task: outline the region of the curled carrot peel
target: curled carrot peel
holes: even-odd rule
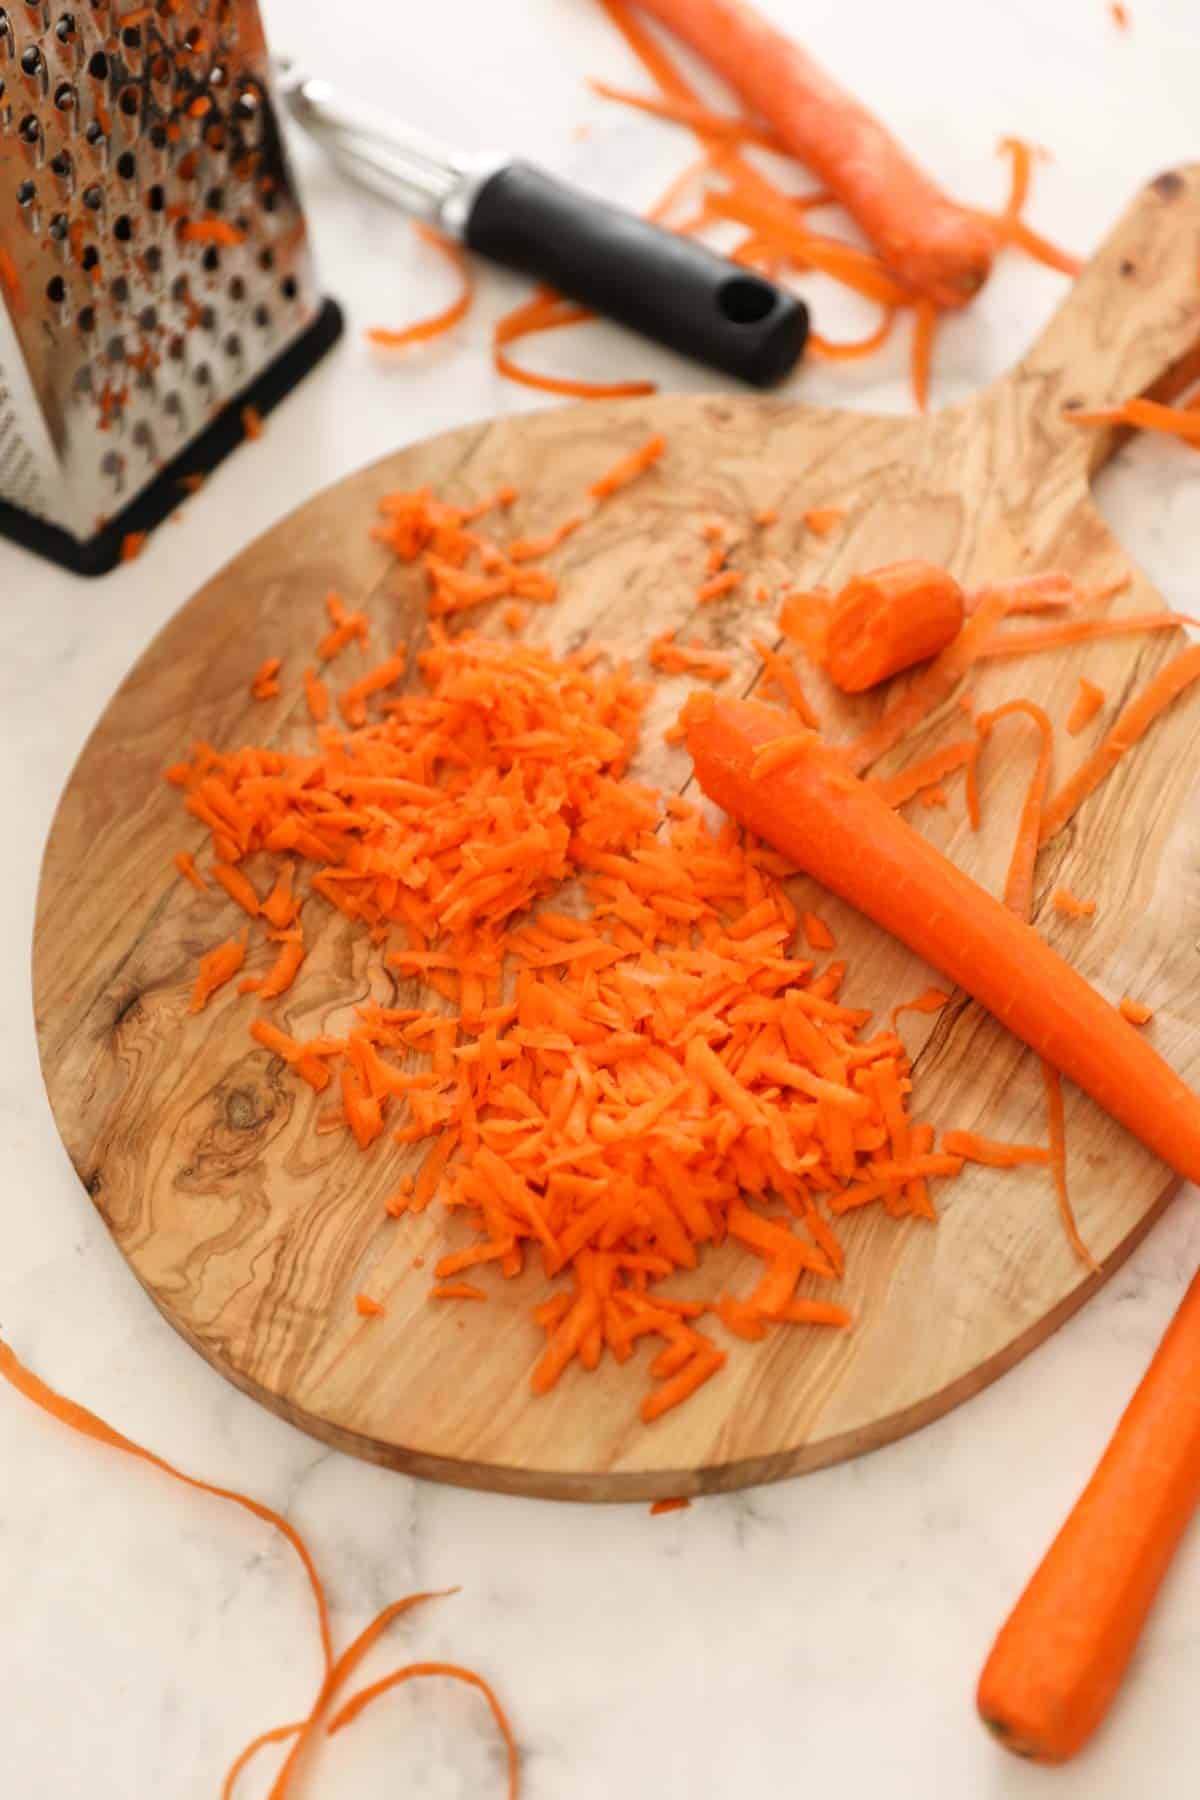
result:
[[[921,300],[915,306],[912,342],[912,387],[918,410],[924,412],[928,409],[932,364],[933,345],[939,317],[938,309],[931,300]]]
[[[1144,398],[1134,398],[1118,406],[1098,409],[1065,408],[1062,416],[1068,423],[1085,427],[1123,426],[1178,437],[1189,443],[1200,445],[1200,414],[1193,406],[1177,407]]]
[[[832,680],[846,693],[859,693],[945,650],[961,630],[964,617],[963,595],[959,584],[945,571],[925,562],[914,560],[888,565],[853,578],[838,594],[829,613],[825,639],[825,660]]]
[[[400,329],[373,327],[366,332],[367,339],[375,347],[388,350],[404,349],[419,343],[426,343],[447,333],[468,315],[474,296],[474,285],[467,257],[458,245],[420,222],[413,227],[423,241],[446,257],[457,273],[461,291],[450,305],[430,317]]]
[[[1008,1168],[1032,1164],[1050,1164],[1051,1152],[1042,1146],[993,1140],[971,1132],[955,1131],[944,1133],[942,1140],[943,1150],[948,1154],[993,1167]]]
[[[1032,913],[1034,871],[1039,847],[1039,836],[1050,772],[1054,738],[1052,725],[1043,708],[1028,699],[1017,699],[977,718],[977,732],[982,739],[988,738],[996,725],[1006,718],[1021,714],[1031,719],[1039,732],[1039,751],[1023,804],[1004,892],[1004,903],[1022,919],[1028,922]]]
[[[1040,843],[1048,843],[1071,819],[1082,803],[1096,790],[1153,723],[1200,677],[1200,646],[1191,646],[1166,664],[1137,696],[1128,703],[1100,744],[1050,800],[1042,819]]]

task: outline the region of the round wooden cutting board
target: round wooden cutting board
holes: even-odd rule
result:
[[[590,1499],[633,1499],[727,1488],[807,1470],[884,1443],[966,1398],[1038,1343],[1098,1286],[1067,1248],[1047,1171],[970,1169],[942,1191],[940,1223],[894,1222],[873,1208],[844,1220],[852,1331],[776,1330],[763,1344],[730,1343],[728,1367],[689,1403],[648,1429],[637,1418],[649,1353],[588,1375],[574,1367],[547,1398],[533,1399],[527,1378],[543,1339],[528,1314],[540,1277],[490,1282],[488,1305],[430,1305],[431,1262],[464,1232],[436,1203],[419,1218],[389,1219],[382,1203],[420,1156],[385,1137],[365,1156],[343,1134],[314,1134],[319,1100],[247,1037],[255,1006],[227,987],[201,1015],[187,1012],[197,959],[241,922],[222,893],[199,894],[174,875],[172,853],[201,839],[161,771],[192,742],[300,744],[308,731],[299,676],[323,627],[323,597],[331,585],[370,614],[375,654],[425,634],[424,580],[368,538],[379,496],[425,484],[456,503],[514,483],[513,533],[539,533],[571,511],[590,480],[655,430],[669,439],[663,462],[602,508],[552,559],[561,595],[525,628],[558,651],[594,642],[644,668],[649,638],[671,626],[721,647],[736,665],[728,691],[748,692],[758,667],[750,637],[775,634],[776,608],[754,604],[754,587],[838,582],[860,568],[915,554],[948,565],[968,584],[1059,566],[1086,582],[1132,577],[1114,610],[1146,611],[1162,604],[1093,510],[1087,477],[1112,440],[1064,421],[1063,404],[1116,402],[1158,383],[1200,341],[1200,171],[1163,175],[1141,195],[1035,348],[1009,377],[968,405],[926,420],[879,418],[739,397],[666,399],[565,409],[464,429],[399,452],[314,499],[240,556],[177,614],[122,685],[76,766],[52,829],[41,884],[34,955],[37,1024],[46,1083],[67,1151],[122,1252],[162,1312],[222,1373],[285,1417],[336,1446],[416,1474],[512,1492]],[[1041,856],[1036,919],[1048,939],[1114,999],[1129,991],[1155,1006],[1154,1041],[1189,1079],[1200,1073],[1196,778],[1200,765],[1200,695],[1181,701]],[[920,1117],[1024,1141],[1045,1135],[1038,1062],[961,995],[936,1019],[906,1024]],[[1111,1272],[1172,1193],[1173,1176],[1077,1092],[1068,1092],[1069,1171],[1082,1234]],[[971,685],[980,707],[1021,692],[1062,720],[1084,672],[1107,691],[1109,707],[1082,736],[1058,735],[1056,780],[1087,753],[1121,701],[1173,652],[1166,633],[982,667]],[[275,1016],[299,1037],[337,1029],[352,1002],[397,992],[380,954],[315,898],[303,911],[309,960]],[[914,810],[919,826],[983,883],[998,886],[1029,764],[1014,728],[1011,753],[988,758],[982,833],[971,835],[957,795],[945,811]],[[849,969],[849,1003],[884,1010],[924,988],[932,974],[871,925],[821,896]],[[687,757],[661,741],[688,683],[659,680],[633,774],[671,791],[688,783]],[[747,580],[738,594],[694,612],[703,565],[700,518],[726,520]],[[880,702],[849,702],[817,693],[831,738],[861,728]],[[283,694],[265,705],[249,699],[249,675],[268,654],[284,656]],[[712,1256],[688,1288],[713,1294],[743,1273],[731,1250]],[[952,703],[890,766],[963,733]],[[1064,883],[1099,906],[1088,928],[1059,918],[1049,896]],[[808,507],[844,508],[844,523],[822,539],[802,526]],[[359,1318],[355,1293],[388,1294],[385,1318]],[[753,529],[750,515],[769,506],[779,524]]]

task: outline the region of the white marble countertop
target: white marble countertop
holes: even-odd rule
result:
[[[509,1704],[524,1753],[528,1800],[720,1800],[800,1792],[891,1800],[1122,1800],[1143,1790],[1168,1800],[1194,1794],[1200,1753],[1200,1534],[1185,1543],[1114,1718],[1085,1759],[1058,1773],[1025,1767],[995,1751],[973,1716],[972,1685],[991,1637],[1097,1456],[1200,1257],[1200,1218],[1187,1192],[1095,1302],[1002,1382],[934,1426],[863,1461],[652,1520],[645,1508],[577,1508],[457,1492],[398,1478],[322,1449],[225,1385],[159,1318],[116,1253],[60,1148],[39,1079],[29,1000],[29,946],[38,859],[59,789],[105,700],[149,636],[218,564],[311,492],[376,454],[440,428],[535,401],[491,374],[487,325],[518,287],[489,275],[482,306],[456,341],[384,371],[367,356],[360,329],[440,304],[447,278],[403,223],[305,154],[302,169],[327,284],[348,306],[348,340],[273,420],[267,442],[228,464],[133,566],[94,586],[74,581],[0,543],[0,706],[7,875],[0,889],[0,1151],[5,1169],[0,1331],[42,1375],[185,1468],[250,1490],[304,1529],[328,1575],[340,1642],[397,1593],[461,1582],[463,1591],[398,1628],[390,1657],[459,1657],[490,1675]],[[306,1592],[289,1555],[264,1528],[70,1436],[0,1389],[0,1790],[8,1800],[212,1800],[228,1756],[257,1729],[303,1710],[317,1674]],[[994,141],[1014,130],[1054,149],[1036,184],[1034,221],[1080,249],[1094,242],[1142,179],[1197,152],[1200,41],[1193,0],[1132,0],[1133,31],[1118,33],[1102,0],[910,0],[902,8],[829,0],[769,0],[961,195],[987,203],[1004,189]],[[426,8],[363,0],[343,12],[322,0],[267,0],[268,27],[316,69],[465,144],[510,143],[615,197],[644,202],[686,156],[686,139],[589,96],[586,75],[643,83],[591,0],[444,0]],[[331,1748],[305,1793],[482,1800],[504,1788],[489,1725],[476,1696],[430,1683],[399,1694]],[[1125,451],[1099,484],[1100,505],[1176,605],[1200,607],[1196,463],[1172,446],[1142,441]],[[1013,360],[1053,307],[1061,279],[1008,261],[971,314],[946,326],[938,355],[937,399],[967,393]],[[668,388],[713,386],[707,376],[604,326],[537,352],[578,372],[651,372]],[[901,342],[868,368],[807,368],[798,386],[806,399],[880,408],[907,404]],[[853,307],[813,288],[824,329],[853,328]],[[240,1792],[254,1800],[270,1785],[266,1766]]]

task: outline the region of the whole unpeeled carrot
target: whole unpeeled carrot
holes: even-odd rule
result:
[[[994,234],[987,226],[944,194],[910,157],[880,121],[835,82],[797,44],[758,15],[744,0],[635,0],[638,5],[689,46],[737,92],[750,109],[772,126],[779,140],[817,175],[845,206],[894,273],[918,293],[942,306],[955,307],[966,304],[988,278],[994,249]]]
[[[1067,1760],[1085,1744],[1110,1707],[1175,1548],[1200,1501],[1200,1278],[1195,1278],[1084,1492],[998,1635],[979,1681],[977,1702],[981,1717],[1003,1745],[1018,1754],[1048,1763]]]
[[[1187,1179],[1200,1179],[1200,1100],[1113,1006],[1055,953],[1033,929],[951,863],[848,769],[839,752],[795,731],[794,723],[775,709],[752,702],[714,699],[706,694],[690,701],[685,717],[687,743],[701,787],[711,800],[961,986],[1032,1049],[1091,1095],[1099,1105]],[[765,778],[755,777],[755,760],[766,745],[785,737],[794,748]]]
[[[888,565],[852,578],[838,594],[829,616],[825,645],[827,668],[834,683],[846,693],[861,693],[893,675],[939,654],[955,638],[963,625],[964,603],[961,587],[945,570],[917,559]]]

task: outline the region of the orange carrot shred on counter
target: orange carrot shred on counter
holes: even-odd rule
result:
[[[485,1301],[488,1295],[480,1288],[468,1281],[442,1282],[431,1290],[432,1298],[440,1300],[462,1300]]]
[[[594,317],[587,309],[568,305],[547,289],[530,302],[518,307],[497,322],[493,335],[493,363],[498,373],[519,384],[541,391],[581,399],[640,397],[656,392],[656,383],[642,380],[605,383],[593,383],[537,373],[516,364],[508,354],[506,347],[531,334],[579,323]]]
[[[695,595],[695,602],[699,605],[709,604],[718,599],[722,598],[742,585],[745,572],[737,570],[724,570],[714,574],[700,586]]]
[[[813,730],[818,729],[818,721],[798,675],[787,657],[758,638],[752,638],[751,646],[762,662],[764,682],[777,688],[783,695],[792,711],[806,728]]]
[[[1040,842],[1046,844],[1068,823],[1080,806],[1099,787],[1124,756],[1140,740],[1153,723],[1200,677],[1200,646],[1190,646],[1166,664],[1126,706],[1100,744],[1051,799],[1044,813],[1040,835]]]
[[[384,1316],[386,1310],[385,1306],[371,1296],[360,1292],[355,1297],[355,1308],[359,1315],[372,1318]]]
[[[964,1160],[1000,1168],[1008,1168],[1031,1164],[1050,1164],[1051,1152],[1042,1146],[993,1140],[972,1132],[953,1131],[942,1134],[942,1149],[948,1154],[960,1157]]]
[[[228,940],[201,958],[188,1010],[194,1014],[204,1010],[213,994],[230,981],[242,967],[246,952],[246,937],[244,932],[241,937]]]
[[[1080,920],[1093,917],[1096,912],[1096,903],[1094,899],[1082,900],[1076,897],[1070,890],[1060,887],[1055,890],[1052,899],[1053,907],[1056,912],[1073,919]]]
[[[281,658],[271,657],[264,660],[252,679],[250,690],[252,698],[261,702],[280,694],[280,684],[276,678],[281,667]]]
[[[246,405],[241,410],[240,415],[244,436],[247,441],[257,441],[263,437],[265,432],[265,426],[262,416],[254,406]]]
[[[962,629],[964,616],[963,595],[958,583],[947,572],[928,563],[914,560],[892,564],[853,578],[838,594],[829,613],[825,639],[825,659],[831,678],[845,693],[859,693],[945,650]]]
[[[378,348],[389,350],[405,349],[415,344],[428,342],[445,334],[465,318],[471,307],[474,296],[474,284],[469,262],[460,246],[419,222],[413,227],[422,241],[445,256],[454,268],[460,283],[459,295],[448,306],[430,317],[399,329],[376,327],[368,329],[366,335],[369,343]]]
[[[1106,697],[1103,689],[1085,677],[1080,677],[1078,691],[1067,719],[1066,728],[1069,734],[1076,735],[1081,732],[1104,705]]]
[[[941,1010],[950,1002],[951,994],[934,987],[930,987],[911,1000],[898,1003],[892,1009],[890,1016],[892,1027],[895,1029],[902,1014],[908,1010],[922,1014],[931,1014]]]
[[[1153,1010],[1145,1004],[1126,996],[1120,1000],[1118,1009],[1122,1016],[1131,1024],[1140,1026],[1150,1022],[1154,1016]]]
[[[648,656],[652,666],[666,673],[686,673],[718,684],[726,680],[732,672],[732,665],[728,658],[713,652],[676,643],[674,631],[666,631],[651,641]]]
[[[189,852],[182,850],[175,853],[174,861],[177,871],[190,883],[201,892],[209,892],[209,886],[197,869],[193,857]]]
[[[213,879],[253,918],[257,918],[261,910],[261,905],[256,892],[247,877],[234,866],[218,861],[212,865],[211,872]]]
[[[802,917],[802,925],[806,942],[811,949],[821,951],[834,949],[835,945],[833,933],[819,916],[811,912],[805,912]]]
[[[148,540],[149,533],[145,531],[135,531],[124,534],[120,549],[120,559],[124,564],[137,559],[143,550]]]
[[[595,499],[607,498],[628,485],[661,460],[667,449],[666,439],[660,434],[656,434],[622,459],[603,475],[592,482],[588,491],[590,496]]]
[[[1065,408],[1062,415],[1069,423],[1085,427],[1121,426],[1179,437],[1194,445],[1200,445],[1200,413],[1191,407],[1179,407],[1143,398],[1135,398],[1115,407],[1093,409],[1079,408]]]
[[[310,666],[305,669],[303,678],[305,698],[310,718],[315,724],[323,724],[329,717],[329,693],[326,685],[317,674],[315,667]]]
[[[829,535],[845,519],[845,509],[834,506],[818,508],[809,508],[803,514],[803,519],[806,529],[821,537]]]
[[[663,1516],[670,1513],[689,1508],[691,1504],[690,1498],[680,1496],[657,1500],[652,1503],[649,1509],[651,1517]]]

